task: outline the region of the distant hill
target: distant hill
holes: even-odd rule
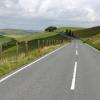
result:
[[[86,38],[96,35],[100,34],[100,26],[96,26],[98,27],[95,27],[84,29],[79,30],[75,31],[75,36],[81,38]]]
[[[15,29],[0,29],[0,34],[2,35],[6,35],[11,34],[9,35],[14,34],[34,34],[40,31],[31,30],[27,30]]]
[[[95,26],[97,27],[94,27],[86,29],[79,30],[74,32],[76,37],[81,39],[84,43],[87,43],[92,46],[99,50],[100,50],[100,26]]]

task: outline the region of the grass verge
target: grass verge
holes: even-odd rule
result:
[[[22,54],[18,56],[16,61],[16,56],[13,56],[2,60],[6,60],[4,61],[6,62],[2,63],[3,62],[1,59],[0,68],[0,77],[1,77],[6,74],[23,66],[24,65],[28,64],[37,59],[54,50],[62,46],[67,43],[68,43],[68,40],[64,40],[63,43],[58,43],[54,45],[45,46],[41,48],[37,49],[34,50],[29,52],[27,56],[23,56],[24,54],[25,53],[20,53]]]
[[[83,41],[83,43],[86,43],[99,50],[100,50],[100,27],[99,26],[97,27],[88,28],[86,29],[76,30],[74,33],[76,37]]]

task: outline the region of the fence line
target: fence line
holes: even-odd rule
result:
[[[2,45],[0,45],[0,64],[7,63],[8,62],[12,63],[13,61],[17,63],[21,58],[23,59],[28,56],[30,51],[34,51],[30,49],[29,51],[30,45],[31,43],[27,42],[29,41],[26,41],[23,43],[16,42],[16,48],[15,55],[10,56],[12,57],[7,57],[6,58],[5,53],[2,53],[3,51]],[[34,43],[34,47],[32,49],[36,48],[38,51],[39,53],[42,48],[55,45],[61,44],[65,41],[62,39],[48,39],[44,40],[40,39],[42,40],[37,40],[32,42],[33,45]],[[20,48],[21,50],[21,44],[25,46],[24,49],[26,49],[21,52]]]

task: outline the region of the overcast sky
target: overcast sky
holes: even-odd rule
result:
[[[27,29],[31,29],[35,30],[42,29],[50,25],[63,26],[76,26],[85,27],[96,26],[100,25],[100,0],[0,0],[0,28],[18,28]]]

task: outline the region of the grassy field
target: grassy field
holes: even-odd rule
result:
[[[13,56],[8,58],[10,59],[7,58],[3,59],[4,61],[1,60],[0,67],[0,77],[12,71],[13,70],[17,69],[23,66],[24,65],[29,63],[39,58],[40,57],[41,57],[46,54],[52,51],[53,50],[54,50],[60,47],[66,43],[64,42],[63,44],[53,45],[49,46],[34,50],[34,51],[29,52],[27,56],[26,57],[24,53],[22,53],[19,55],[18,56],[16,61],[16,55],[15,57]],[[67,44],[67,41],[66,42]]]
[[[60,47],[69,42],[71,41],[63,37],[58,33],[63,32],[67,31],[66,30],[66,29],[70,29],[74,31],[77,30],[81,29],[80,28],[70,27],[61,27],[63,28],[59,28],[53,32],[40,32],[35,34],[31,32],[32,33],[27,33],[26,31],[18,30],[19,31],[15,30],[7,30],[9,29],[4,30],[0,30],[0,42],[2,45],[2,52],[0,52],[0,77],[18,68],[22,67],[22,66],[31,62],[48,53]],[[17,46],[16,44],[17,42]]]
[[[17,41],[19,42],[19,53],[25,52],[25,44],[24,46],[25,43],[23,42],[28,41],[29,43],[28,47],[29,46],[28,48],[30,49],[28,50],[31,51],[37,48],[37,41],[38,39],[41,41],[45,40],[43,41],[50,40],[48,41],[53,40],[61,40],[64,38],[60,36],[61,35],[57,33],[61,32],[65,32],[67,30],[65,29],[70,29],[74,31],[74,30],[78,30],[81,28],[75,27],[77,28],[73,27],[61,27],[63,28],[59,28],[53,32],[40,32],[36,34],[16,34],[15,31],[13,35],[13,33],[9,33],[9,31],[5,33],[8,33],[4,35],[10,38],[13,38]],[[4,57],[8,57],[12,55],[12,56],[15,55],[16,50],[16,46],[13,46],[13,47],[6,50],[4,52],[2,56]]]
[[[95,35],[100,34],[100,27],[92,27],[94,28],[90,28],[78,30],[75,31],[75,35],[80,38],[87,38]]]
[[[40,32],[35,34],[31,32],[32,33],[28,33],[24,31],[20,30],[16,31],[18,30],[7,30],[9,29],[4,30],[0,30],[0,42],[2,45],[2,52],[0,52],[0,77],[12,71],[13,70],[14,70],[21,67],[22,66],[31,62],[48,53],[51,52],[51,51],[56,49],[69,42],[70,40],[67,39],[63,37],[58,33],[63,32],[67,31],[66,30],[65,26],[64,28],[60,28],[53,32]],[[70,29],[75,30],[80,29],[78,28],[70,28]],[[17,42],[17,46],[16,44]],[[69,29],[68,27],[67,28]]]
[[[0,44],[7,43],[11,41],[12,39],[12,38],[0,35]]]
[[[60,32],[65,32],[67,28],[68,29],[71,29],[73,31],[81,29],[78,27],[61,27],[63,28],[58,28],[58,29],[54,31],[56,32],[40,32],[37,34],[19,34],[15,33],[15,30],[14,33],[9,33],[9,31],[5,33],[4,37],[5,36],[11,38],[13,38],[19,42],[26,41],[30,41],[35,39],[39,39],[42,38],[40,39],[45,38],[52,37],[56,35]]]
[[[74,33],[76,37],[81,39],[83,42],[87,43],[92,46],[99,50],[100,50],[100,27],[92,27],[94,28],[83,29],[75,31]]]

